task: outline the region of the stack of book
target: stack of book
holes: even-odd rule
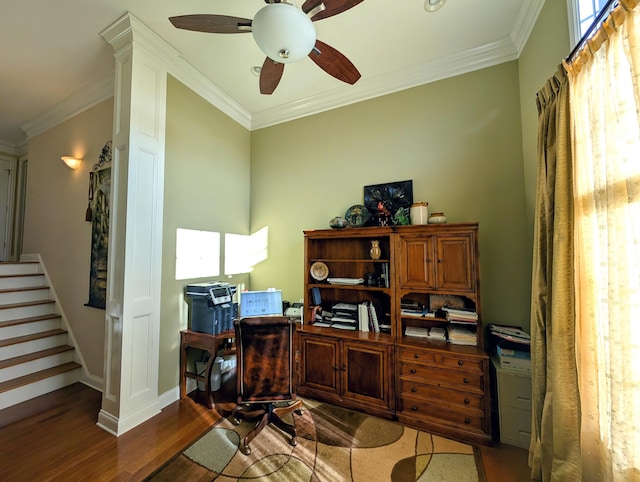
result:
[[[477,336],[476,332],[462,326],[450,325],[448,329],[448,341],[453,344],[462,345],[466,345],[477,346]]]
[[[405,334],[406,336],[422,338],[437,341],[446,341],[446,330],[441,327],[425,327],[407,326],[405,329]]]
[[[426,308],[421,304],[416,301],[412,300],[407,300],[403,299],[401,302],[401,312],[402,316],[413,317],[423,317],[426,312]]]
[[[445,307],[441,308],[446,314],[447,320],[451,323],[455,323],[463,325],[477,325],[478,319],[478,315],[475,311],[469,310],[456,309]]]

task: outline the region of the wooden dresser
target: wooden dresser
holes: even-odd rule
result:
[[[305,304],[304,324],[299,331],[300,369],[299,394],[394,419],[423,430],[471,443],[487,443],[491,442],[490,361],[484,350],[479,276],[477,223],[436,225],[354,228],[305,231]],[[376,313],[380,331],[345,330],[313,325],[314,314],[321,309],[326,312],[339,303],[371,306]],[[453,326],[461,327],[474,336],[457,344],[421,336],[408,336],[406,331],[445,330],[450,333]],[[477,315],[477,321],[460,324],[436,308],[442,305]],[[315,279],[313,272],[319,263],[328,274],[326,279]],[[344,284],[327,281],[333,279],[365,279],[361,284]],[[382,249],[379,258],[373,260],[369,250],[374,242]],[[406,307],[422,307],[423,314]]]

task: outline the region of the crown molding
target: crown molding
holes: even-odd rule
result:
[[[6,139],[0,139],[0,158],[3,154],[8,156],[17,158],[27,153],[27,145],[25,141],[17,145],[11,141]]]
[[[47,111],[37,118],[21,125],[21,129],[26,133],[28,139],[53,127],[75,116],[114,95],[114,78],[112,77],[107,79],[103,79],[87,86],[83,89],[67,98]]]
[[[545,0],[531,0],[533,1],[523,3],[517,17],[510,35],[515,46],[516,46],[518,58],[521,54],[543,8]]]
[[[263,128],[311,115],[425,84],[517,59],[517,50],[510,37],[506,37],[498,41],[454,54],[449,56],[373,78],[361,79],[357,85],[340,88],[309,97],[275,108],[254,113],[251,125],[252,130]]]
[[[236,101],[191,65],[181,56],[174,59],[170,66],[169,73],[178,80],[202,97],[212,105],[234,120],[249,131],[251,129],[252,121],[251,114]]]

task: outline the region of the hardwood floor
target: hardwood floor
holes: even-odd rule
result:
[[[205,405],[190,398],[172,403],[157,416],[117,438],[100,429],[96,424],[102,394],[80,383],[71,386],[7,409],[0,411],[0,480],[12,481],[140,481],[152,474],[206,432],[220,416],[213,410],[208,410]],[[526,450],[508,446],[481,447],[486,482],[517,482],[530,480]]]

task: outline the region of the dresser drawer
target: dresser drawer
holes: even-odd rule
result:
[[[403,396],[401,398],[401,414],[412,417],[425,420],[433,420],[440,424],[446,422],[480,431],[485,431],[485,426],[483,414],[472,411],[467,412],[451,410],[441,406],[437,406],[426,401]]]
[[[502,407],[500,414],[501,442],[506,444],[513,445],[524,448],[528,448],[530,443],[531,427],[531,411],[510,407]]]
[[[499,400],[502,405],[527,410],[531,410],[531,379],[527,376],[520,376],[511,374],[504,370],[500,373],[499,386]]]
[[[401,379],[427,382],[441,386],[447,386],[464,390],[471,390],[477,392],[482,393],[484,389],[484,376],[475,372],[471,373],[460,371],[437,369],[428,366],[415,363],[400,362],[400,375]]]
[[[444,368],[455,368],[467,371],[474,371],[479,373],[483,373],[487,360],[482,358],[466,357],[464,355],[452,354],[445,352],[422,350],[416,348],[406,347],[400,347],[399,352],[399,356],[400,360],[410,361],[438,366]]]
[[[461,407],[465,407],[480,410],[484,410],[484,396],[475,393],[463,392],[440,387],[438,386],[425,384],[407,380],[401,380],[401,394],[421,399],[427,399],[436,401],[442,403],[459,405]]]

